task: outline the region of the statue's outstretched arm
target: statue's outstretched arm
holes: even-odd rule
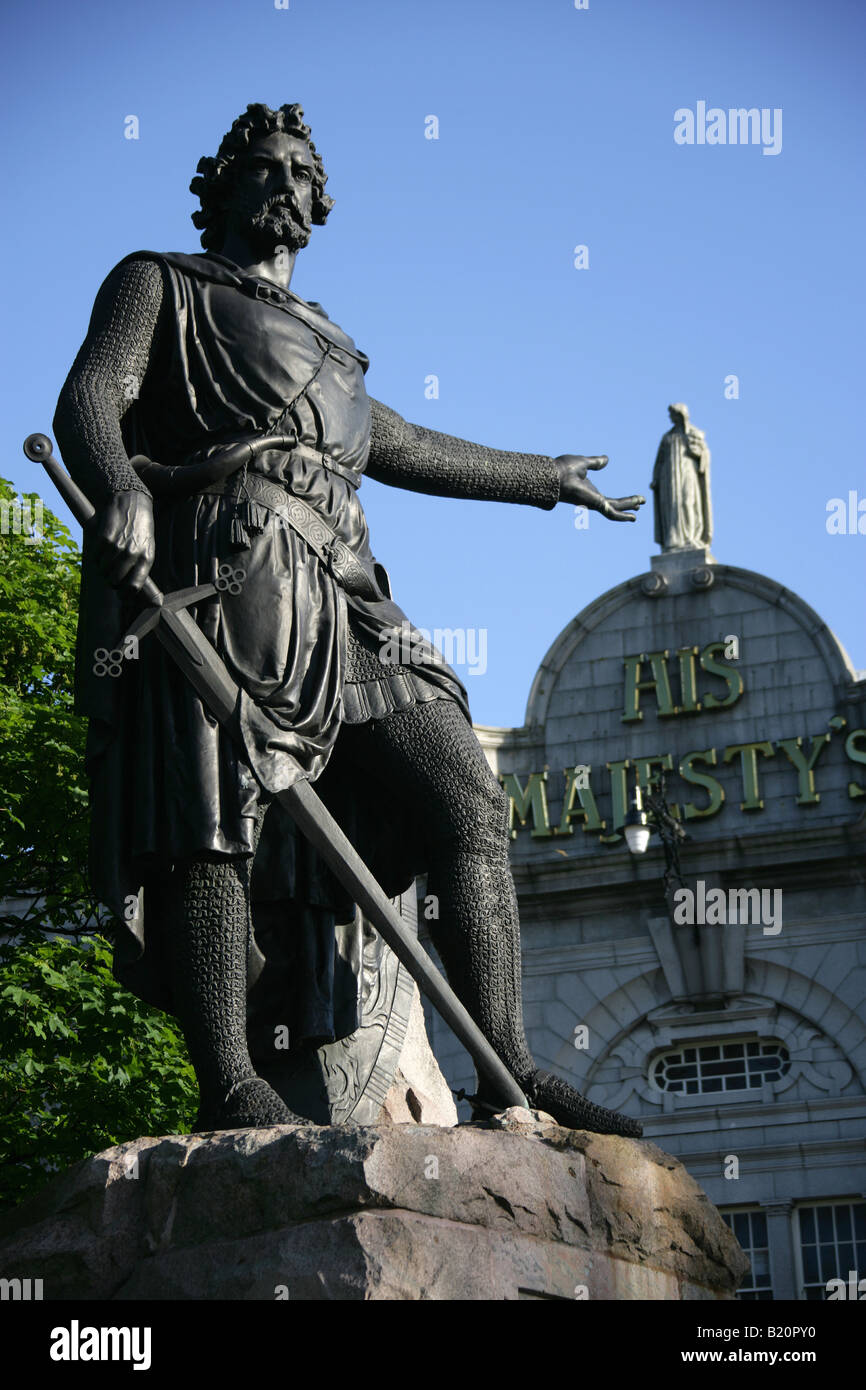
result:
[[[372,412],[371,448],[366,471],[370,477],[391,485],[432,495],[523,503],[551,510],[560,499],[560,475],[553,458],[496,450],[409,423],[394,411],[376,400],[371,400]]]
[[[418,492],[454,497],[523,503],[551,510],[559,500],[596,509],[609,520],[634,521],[633,511],[643,504],[643,497],[606,498],[587,477],[587,471],[597,471],[607,464],[606,456],[561,455],[555,458],[496,450],[407,423],[400,415],[378,401],[371,400],[372,416],[371,448],[366,473],[380,481]]]

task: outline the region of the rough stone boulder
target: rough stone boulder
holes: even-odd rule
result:
[[[411,1123],[445,1126],[457,1125],[458,1120],[457,1109],[450,1089],[440,1069],[429,1043],[419,991],[415,985],[407,1026],[407,1033],[391,1086],[385,1097],[378,1119],[382,1122]]]
[[[0,1222],[0,1277],[42,1279],[45,1299],[443,1300],[731,1298],[748,1265],[720,1215],[680,1163],[650,1143],[560,1129],[548,1118],[510,1110],[489,1124],[448,1127],[387,1123],[372,1127],[288,1127],[142,1139],[110,1149],[74,1167]]]

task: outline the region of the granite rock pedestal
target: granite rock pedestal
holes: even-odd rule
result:
[[[487,1124],[446,1127],[385,1122],[373,1127],[286,1127],[140,1139],[103,1152],[69,1170],[0,1222],[0,1277],[43,1279],[44,1299],[145,1300],[316,1300],[731,1299],[747,1268],[746,1258],[718,1212],[680,1163],[650,1143],[559,1128],[548,1117],[512,1109]]]

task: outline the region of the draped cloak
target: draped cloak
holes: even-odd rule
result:
[[[690,426],[688,432],[679,426],[675,426],[662,437],[656,457],[651,485],[655,495],[654,522],[654,539],[666,550],[692,549],[710,546],[713,528],[709,477],[710,457],[706,447],[697,458],[697,442],[703,443],[703,433]]]
[[[209,713],[181,672],[151,635],[111,678],[95,658],[97,648],[116,651],[136,609],[101,579],[85,537],[76,680],[78,710],[89,717],[87,764],[91,788],[91,879],[95,893],[120,919],[114,967],[121,981],[150,1003],[169,1009],[160,886],[175,861],[194,854],[252,855],[258,802],[303,777],[312,780],[389,895],[404,891],[422,867],[382,796],[330,762],[341,724],[434,698],[454,698],[469,718],[466,690],[391,599],[387,575],[371,554],[367,525],[357,495],[370,447],[371,416],[363,379],[369,360],[320,307],[244,274],[221,256],[139,252],[128,258],[159,262],[173,302],[139,396],[122,421],[125,448],[167,465],[185,465],[234,440],[273,432],[275,423],[299,445],[258,455],[253,468],[304,500],[352,550],[378,588],[377,601],[348,593],[296,531],[263,514],[263,529],[239,552],[231,546],[232,496],[203,493],[184,499],[154,499],[156,555],[152,576],[164,593],[213,581],[224,562],[244,572],[239,593],[223,593],[188,611],[213,644],[240,689],[233,738]],[[355,907],[277,805],[266,816],[252,883],[272,957],[289,960],[275,922],[285,925],[288,902],[295,936],[292,971],[296,1034],[325,1041],[357,1027],[358,937],[347,928],[334,950],[334,925],[351,917]],[[380,682],[346,686],[348,625],[357,641],[374,653],[392,629],[411,630],[414,652],[427,651],[425,665],[386,670]],[[253,940],[250,977],[277,1007],[275,989],[262,979],[267,957]],[[334,984],[345,964],[343,997]]]

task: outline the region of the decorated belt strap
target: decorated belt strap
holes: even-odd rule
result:
[[[379,601],[387,597],[351,549],[307,503],[289,493],[278,484],[251,470],[246,477],[246,491],[249,501],[271,511],[294,529],[327,566],[333,576],[347,592],[369,600]],[[227,479],[209,486],[202,491],[214,495],[225,495],[233,480]]]

